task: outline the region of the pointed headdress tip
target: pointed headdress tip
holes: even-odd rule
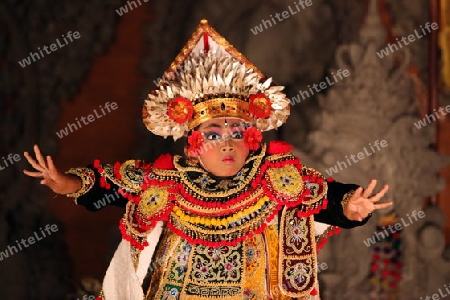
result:
[[[202,19],[191,37],[165,73],[154,91],[150,93],[145,101],[142,115],[146,126],[152,133],[166,137],[171,136],[176,140],[186,134],[191,129],[210,119],[221,117],[235,117],[251,123],[263,132],[280,126],[288,119],[290,101],[283,92],[284,87],[274,85],[271,78],[267,79],[265,75],[211,26],[206,19]]]

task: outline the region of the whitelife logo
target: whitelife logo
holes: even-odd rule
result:
[[[387,228],[385,226],[383,231],[379,232],[380,231],[375,231],[371,238],[369,238],[362,242],[367,246],[365,247],[369,247],[377,242],[378,242],[388,237],[389,235],[401,230],[405,227],[409,226],[410,225],[415,221],[418,221],[418,217],[421,219],[425,217],[425,212],[421,210],[421,211],[417,212],[416,210],[411,213],[411,217],[408,213],[407,216],[409,223],[405,222],[404,218],[401,218],[401,222],[398,222],[392,226],[393,225],[388,225]],[[415,218],[413,222],[412,218]],[[389,229],[389,233],[388,231],[387,229]]]
[[[131,12],[133,9],[138,7],[138,4],[137,6],[136,1],[138,2],[140,7],[141,4],[142,5],[141,1],[139,0],[138,0],[134,1],[127,1],[127,4],[119,8],[116,12],[119,16],[121,16],[129,12],[128,8],[129,6]],[[150,0],[141,0],[145,3],[149,1]]]
[[[120,196],[117,191],[116,189],[114,192],[114,195],[110,194],[104,194],[104,197],[97,201],[93,203],[96,209],[100,209],[120,198]]]
[[[416,122],[414,124],[417,129],[421,129],[421,128],[426,126],[429,124],[431,124],[431,122],[434,122],[442,116],[443,118],[448,114],[446,113],[450,113],[450,105],[447,105],[444,110],[444,107],[440,107],[437,112],[436,109],[434,109],[432,114],[427,114],[423,119]],[[438,112],[439,110],[439,114]],[[428,120],[428,124],[427,123]]]
[[[28,247],[33,244],[37,241],[39,241],[50,235],[53,233],[58,231],[58,228],[56,224],[51,225],[47,224],[44,229],[40,228],[40,235],[39,232],[34,232],[33,236],[27,238],[26,240],[22,238],[20,242],[16,240],[17,247],[15,246],[8,246],[6,250],[2,252],[0,252],[0,261],[7,258],[11,255],[11,256],[17,253],[22,250],[23,250],[22,245],[24,248]],[[17,248],[18,246],[19,250]],[[28,245],[27,243],[28,240]]]
[[[447,293],[447,294],[442,292],[442,288],[439,288],[438,290],[439,294],[436,293],[430,296],[428,295],[425,296],[425,298],[421,297],[420,296],[420,300],[439,300],[444,298],[450,295],[450,291],[449,286],[446,285],[448,284],[444,284],[445,290]]]
[[[312,5],[312,0],[299,0],[298,3],[294,2],[295,9],[292,9],[290,5],[288,6],[288,10],[286,10],[281,13],[276,13],[274,18],[272,14],[269,16],[271,20],[267,20],[263,19],[260,25],[255,26],[255,27],[250,29],[253,34],[256,35],[259,33],[272,26],[277,24],[277,22],[275,18],[280,22],[290,17],[291,16],[296,14],[308,7]],[[272,24],[273,21],[273,25]]]
[[[4,158],[6,157],[2,157],[4,167],[0,162],[0,171],[5,169],[6,167],[10,166],[16,162],[20,161],[21,157],[19,154],[14,154],[14,156],[11,152],[7,157],[7,159]],[[8,163],[9,160],[9,165]]]
[[[439,25],[435,22],[431,23],[429,22],[428,21],[425,25],[425,29],[421,24],[420,27],[423,34],[424,35],[420,35],[416,28],[414,31],[414,34],[409,34],[408,37],[403,36],[401,39],[402,43],[401,44],[400,40],[396,37],[397,43],[398,44],[393,44],[389,43],[385,48],[379,51],[377,51],[377,54],[380,59],[385,57],[398,50],[400,49],[398,47],[403,48],[402,44],[406,46],[410,43],[415,41],[417,36],[417,40],[425,36],[433,30],[437,30]],[[408,41],[405,40],[407,39]]]
[[[296,104],[301,102],[303,100],[314,95],[314,91],[318,93],[333,85],[339,81],[339,79],[342,80],[350,75],[350,72],[346,69],[342,70],[340,69],[336,71],[336,74],[333,73],[335,72],[331,72],[332,78],[333,76],[334,81],[331,81],[328,76],[325,79],[325,81],[323,81],[318,84],[314,83],[312,86],[308,85],[308,88],[311,94],[310,94],[306,91],[299,90],[299,92],[295,97],[294,95],[290,101],[290,102],[292,106]],[[299,98],[301,97],[302,99]]]
[[[43,50],[46,54],[50,54],[61,48],[62,48],[69,44],[70,43],[66,40],[68,39],[71,43],[75,39],[79,39],[81,36],[79,32],[74,30],[73,34],[70,30],[66,35],[66,37],[63,33],[62,38],[65,43],[64,44],[60,42],[59,38],[56,39],[56,44],[54,43],[49,46],[44,45],[42,51],[40,47],[39,46],[37,50],[39,53],[30,52],[29,56],[21,61],[18,62],[21,67],[24,68],[32,63],[32,61],[35,62],[45,56],[43,52]]]
[[[102,115],[99,114],[96,109],[93,110],[94,114],[90,114],[86,117],[83,116],[80,118],[82,123],[87,126],[90,122],[94,122],[95,120],[100,118],[106,115],[105,109],[110,114],[111,110],[115,110],[119,107],[118,106],[116,102],[112,102],[112,103],[107,102],[104,106],[105,110],[103,109],[102,105],[99,106],[102,113]],[[67,126],[63,129],[62,129],[58,132],[56,132],[56,134],[60,139],[69,134],[69,129],[71,134],[73,131],[77,130],[82,127],[82,126],[79,119],[75,117],[75,120],[78,125],[78,126],[74,123],[67,123]]]
[[[351,154],[349,159],[348,156],[345,156],[348,165],[343,161],[337,161],[336,165],[333,167],[331,167],[327,170],[325,170],[328,175],[328,176],[332,176],[334,174],[338,173],[340,168],[341,171],[349,166],[351,166],[353,160],[353,163],[356,163],[368,156],[370,156],[376,152],[377,151],[373,148],[375,147],[379,152],[382,148],[384,148],[388,146],[388,144],[386,140],[375,140],[373,147],[371,143],[368,144],[372,152],[368,151],[366,147],[363,148],[364,152],[364,154],[362,151],[356,154],[357,155]]]

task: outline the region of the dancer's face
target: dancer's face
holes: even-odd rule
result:
[[[199,156],[201,162],[204,168],[216,176],[234,176],[243,167],[249,154],[249,149],[245,146],[243,137],[244,129],[242,126],[241,120],[236,118],[218,119],[212,119],[201,124],[198,129],[202,133],[204,141],[203,144],[203,150]]]

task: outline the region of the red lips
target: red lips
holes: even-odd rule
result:
[[[234,162],[235,160],[233,156],[227,156],[223,158],[222,161],[225,162]]]

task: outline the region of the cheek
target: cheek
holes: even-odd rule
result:
[[[199,156],[202,161],[216,161],[219,156],[220,158],[220,148],[218,147],[213,147],[209,148],[201,154]]]
[[[244,160],[248,157],[249,153],[249,149],[244,145],[239,145],[241,146],[237,147],[236,151],[240,158]]]

